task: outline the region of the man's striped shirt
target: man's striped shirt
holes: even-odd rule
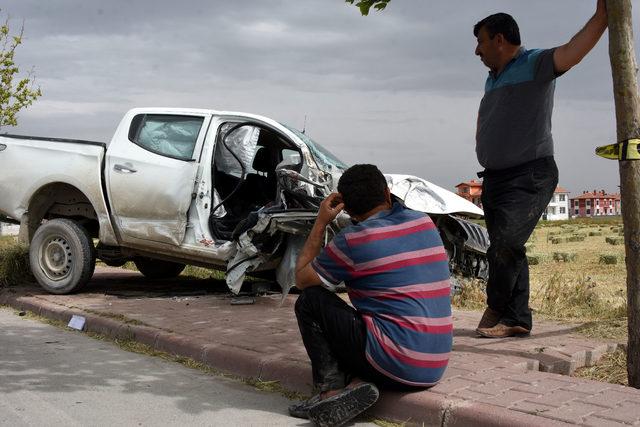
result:
[[[395,203],[391,210],[381,212],[356,225],[350,226],[341,231],[312,262],[312,267],[326,283],[334,285],[344,282],[353,305],[362,315],[367,327],[366,358],[378,371],[401,383],[419,386],[430,386],[440,380],[448,363],[452,345],[452,325],[448,260],[442,241],[434,224],[428,216]]]

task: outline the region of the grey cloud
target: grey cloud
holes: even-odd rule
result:
[[[384,12],[361,18],[356,8],[338,0],[148,1],[6,0],[2,11],[11,15],[16,24],[25,19],[25,41],[16,58],[24,70],[33,64],[45,96],[21,117],[20,133],[107,140],[125,109],[137,106],[186,106],[244,110],[264,114],[301,128],[306,114],[310,134],[350,163],[364,161],[379,163],[386,171],[418,174],[448,188],[472,176],[478,168],[474,153],[474,125],[487,70],[474,55],[475,42],[471,28],[481,17],[504,10],[518,18],[527,47],[550,47],[565,42],[584,24],[595,8],[595,1],[578,0],[519,2],[507,0],[461,1],[394,0]],[[614,138],[611,79],[605,39],[585,61],[558,81],[557,93],[558,107],[554,121],[562,184],[576,191],[596,179],[613,191],[617,177],[605,168],[602,177],[583,177],[583,165],[602,164],[592,155],[593,147]],[[565,101],[574,106],[565,110]],[[571,112],[585,109],[579,116]]]

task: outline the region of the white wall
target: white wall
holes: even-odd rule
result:
[[[547,208],[547,219],[552,221],[557,220],[565,220],[569,219],[569,197],[568,193],[554,193],[554,194]],[[564,200],[560,199],[564,198]]]

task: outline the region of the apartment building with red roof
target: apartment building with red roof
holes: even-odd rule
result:
[[[572,217],[614,216],[621,215],[621,199],[620,194],[616,193],[609,194],[602,190],[594,190],[591,192],[584,191],[581,195],[570,199]]]
[[[467,182],[463,182],[455,186],[457,195],[471,202],[481,208],[482,208],[481,196],[482,192],[482,182],[473,179]]]

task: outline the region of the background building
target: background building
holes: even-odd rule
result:
[[[558,185],[550,202],[542,216],[542,220],[566,220],[570,218],[571,213],[571,209],[569,195],[570,192]],[[457,195],[469,201],[482,208],[481,198],[482,192],[482,182],[473,179],[466,182],[462,182],[455,186]]]
[[[455,186],[456,190],[456,194],[473,203],[482,209],[481,197],[482,191],[482,182],[473,179],[467,182],[463,182]]]
[[[551,199],[549,204],[546,209],[545,213],[543,213],[543,219],[550,220],[567,220],[570,218],[569,191],[559,186],[558,185]]]
[[[621,199],[619,193],[608,194],[603,190],[598,191],[594,190],[593,192],[582,191],[584,193],[570,200],[572,217],[616,216],[621,214]]]

